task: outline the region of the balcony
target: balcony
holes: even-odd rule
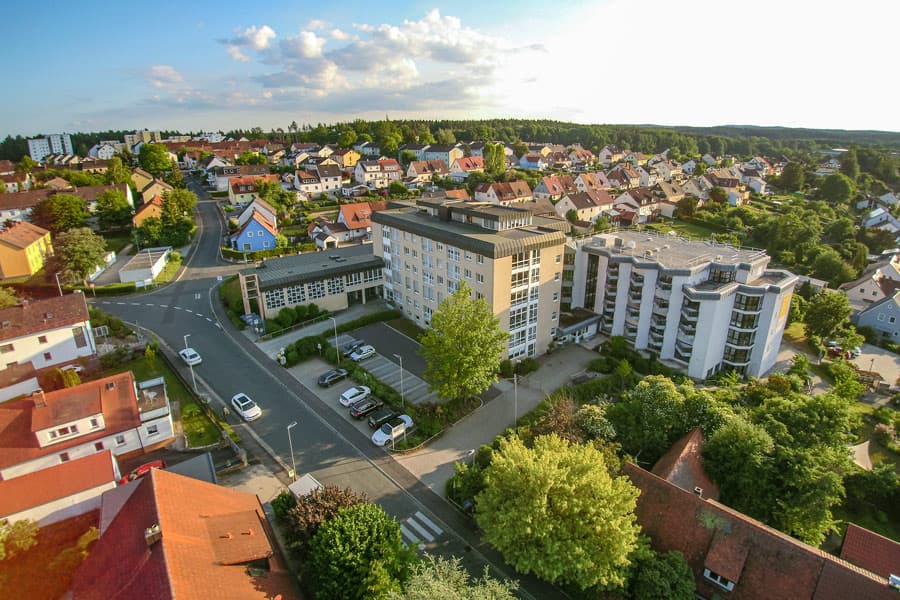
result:
[[[648,343],[647,349],[658,354],[662,351],[662,342],[655,342],[651,340]]]
[[[682,321],[688,321],[692,323],[695,323],[699,316],[699,309],[691,309],[686,307],[682,307],[681,313],[681,317]]]
[[[686,366],[690,363],[690,352],[684,353],[682,352],[676,347],[675,351],[672,358],[676,361]]]
[[[750,323],[742,323],[738,321],[732,321],[728,326],[737,332],[750,333],[755,333],[758,328],[758,323],[754,322]]]
[[[662,288],[658,286],[656,288],[656,297],[665,300],[669,300],[671,296],[671,286],[667,289]]]
[[[731,358],[727,357],[723,357],[723,362],[728,365],[737,368],[749,366],[750,362],[749,356],[745,359],[739,359]]]
[[[640,290],[631,289],[628,293],[628,297],[630,301],[640,302],[642,298],[642,294]]]
[[[654,302],[652,309],[652,314],[658,316],[663,317],[667,316],[669,308],[668,303],[662,305],[659,303]]]
[[[726,340],[725,344],[727,348],[732,348],[736,350],[745,350],[750,349],[754,346],[755,340],[755,336],[750,336],[749,339],[744,339],[744,340],[730,336]]]

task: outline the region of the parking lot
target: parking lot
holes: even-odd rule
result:
[[[858,368],[864,371],[873,371],[881,375],[884,382],[890,385],[895,385],[900,374],[900,356],[891,352],[870,344],[861,345],[862,355],[851,360]]]

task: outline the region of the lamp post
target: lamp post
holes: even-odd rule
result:
[[[518,434],[517,421],[517,373],[514,372],[514,428],[516,435]]]
[[[194,393],[198,393],[195,377],[193,369],[193,365],[188,362],[188,364],[191,374]],[[185,347],[185,349],[188,349],[188,339],[191,334],[186,334],[183,336]]]
[[[286,427],[288,435],[292,469],[291,474],[292,481],[296,481],[296,469],[295,462],[294,453],[292,445],[292,440],[291,429],[297,425],[297,421],[293,421]]]
[[[340,362],[341,352],[339,346],[338,348],[338,343],[337,338],[338,340],[336,325],[336,321],[334,317],[326,317],[332,321],[334,328],[334,344],[336,352],[338,366],[340,366]]]
[[[59,273],[58,272],[54,274],[56,275],[55,276],[58,287],[59,295],[63,297],[63,292],[60,281],[59,277]]]
[[[398,358],[400,366],[400,375],[401,397],[401,409],[404,410],[405,408],[404,390],[403,377],[403,364],[402,357],[398,354],[394,354],[395,357]]]

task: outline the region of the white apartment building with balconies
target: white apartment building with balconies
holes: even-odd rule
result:
[[[624,336],[636,350],[648,351],[679,365],[693,378],[705,379],[721,371],[734,370],[747,376],[761,376],[774,365],[780,346],[797,277],[790,272],[767,268],[770,258],[765,251],[634,231],[619,231],[596,236],[579,243],[576,250],[572,306],[588,308],[601,316],[599,327],[602,334],[614,336]]]

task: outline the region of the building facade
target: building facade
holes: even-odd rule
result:
[[[705,379],[721,371],[734,370],[745,375],[760,376],[774,365],[780,345],[797,277],[788,271],[767,269],[770,257],[763,251],[632,231],[621,231],[596,236],[579,244],[576,250],[572,306],[586,308],[601,315],[600,329],[605,335],[624,336],[636,350],[645,350],[681,365],[692,378]]]
[[[62,134],[53,134],[40,138],[27,139],[29,154],[32,159],[38,162],[43,162],[44,158],[51,154],[71,155],[74,154],[71,138],[69,134],[64,133]]]
[[[502,329],[510,333],[507,355],[511,359],[544,354],[556,334],[560,305],[560,295],[566,222],[558,219],[533,216],[526,210],[483,203],[469,203],[443,198],[418,199],[416,206],[375,212],[372,217],[374,254],[385,261],[385,298],[401,309],[406,316],[424,326],[429,326],[432,315],[442,300],[456,290],[460,281],[465,280],[477,298],[484,298],[499,320]]]

